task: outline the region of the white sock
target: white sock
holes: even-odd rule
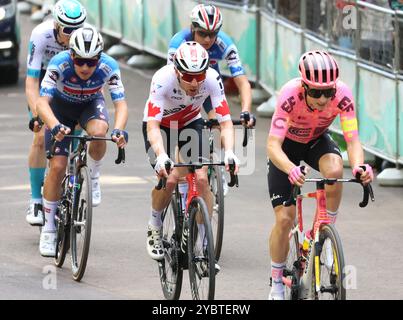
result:
[[[162,222],[161,215],[163,210],[161,211],[157,211],[153,209],[151,209],[150,219],[149,220],[149,224],[155,227],[160,228],[162,226]]]
[[[271,267],[272,287],[272,292],[279,293],[285,292],[284,291],[284,285],[282,280],[283,274],[283,268],[284,270],[286,264],[285,262],[281,263],[276,263],[272,261],[271,262]]]
[[[327,213],[330,219],[331,219],[331,223],[334,224],[336,223],[337,215],[338,215],[338,211],[334,212],[333,212],[329,210],[327,210]]]
[[[45,218],[45,224],[42,229],[42,232],[52,232],[56,231],[55,220],[55,216],[57,208],[58,202],[59,201],[47,201],[47,200],[43,198],[43,210]]]
[[[93,179],[99,178],[100,174],[100,170],[102,163],[102,159],[97,161],[95,160],[88,154],[88,166],[90,170],[90,175],[92,180]]]
[[[178,189],[181,196],[182,208],[183,211],[186,207],[186,203],[188,190],[188,185],[185,181],[185,183],[179,183],[178,185]]]

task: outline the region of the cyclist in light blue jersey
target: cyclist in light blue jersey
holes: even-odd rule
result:
[[[240,116],[241,120],[245,121],[247,126],[253,126],[253,117],[251,114],[252,96],[251,87],[244,70],[236,46],[228,35],[220,30],[222,26],[222,16],[220,10],[213,5],[208,5],[198,4],[192,11],[190,16],[191,20],[191,28],[183,30],[174,35],[170,42],[168,52],[168,63],[172,63],[174,55],[177,49],[183,42],[190,41],[195,41],[202,45],[208,52],[210,60],[210,66],[220,73],[218,62],[225,59],[235,83],[240,93],[242,110]],[[207,99],[203,106],[209,118],[215,118],[215,113],[211,105],[211,100]]]
[[[43,204],[45,215],[45,222],[40,239],[40,252],[42,256],[54,257],[56,248],[56,229],[54,221],[59,198],[62,179],[66,169],[70,139],[64,137],[78,123],[90,136],[105,136],[109,128],[108,122],[109,118],[102,90],[103,86],[108,83],[110,93],[115,109],[115,123],[111,135],[113,140],[122,148],[127,144],[128,134],[124,131],[128,116],[128,111],[118,63],[112,58],[102,52],[104,44],[102,37],[93,26],[86,26],[75,31],[72,35],[70,41],[70,51],[64,51],[55,56],[50,62],[44,79],[41,84],[40,97],[36,105],[39,115],[46,125],[45,138],[45,145],[48,152],[51,146],[51,136],[55,137],[57,141],[54,156],[49,160],[50,168],[44,184]],[[99,205],[101,198],[99,179],[101,161],[106,151],[106,141],[92,141],[89,146],[88,159],[92,184],[93,206]]]
[[[29,153],[29,168],[31,192],[31,198],[26,217],[27,222],[35,226],[42,226],[44,222],[42,203],[42,193],[41,191],[45,173],[46,162],[44,142],[44,129],[42,129],[42,122],[39,118],[35,105],[39,96],[39,91],[40,83],[45,75],[46,69],[52,57],[64,50],[67,49],[71,33],[75,30],[83,26],[86,19],[86,10],[77,0],[60,0],[54,5],[53,12],[53,19],[45,21],[34,28],[31,34],[27,60],[27,74],[26,78],[25,89],[30,117],[29,127],[34,133],[33,141]]]

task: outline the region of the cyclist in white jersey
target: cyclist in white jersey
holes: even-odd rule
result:
[[[44,129],[42,129],[42,122],[38,116],[35,104],[39,97],[39,91],[40,83],[44,77],[49,62],[51,58],[68,47],[70,36],[73,31],[83,26],[86,19],[86,10],[77,0],[60,0],[54,5],[53,12],[53,19],[44,22],[34,28],[30,38],[27,62],[27,73],[25,89],[30,116],[29,127],[34,133],[34,137],[29,154],[29,166],[31,193],[31,198],[26,218],[27,222],[33,225],[37,225],[42,226],[44,222],[41,188],[44,180],[46,162],[44,140]]]
[[[164,255],[162,246],[161,231],[162,224],[161,213],[170,201],[172,193],[179,179],[187,174],[187,170],[183,168],[174,168],[169,175],[165,169],[165,162],[172,162],[171,158],[175,158],[175,147],[178,146],[181,161],[186,163],[193,162],[199,162],[204,158],[208,158],[209,150],[208,139],[203,139],[203,122],[200,111],[205,99],[210,96],[221,128],[221,136],[224,143],[226,169],[230,170],[228,164],[232,159],[236,165],[235,173],[237,173],[239,161],[233,152],[234,140],[234,132],[230,114],[221,79],[216,71],[209,67],[209,59],[207,51],[199,44],[195,42],[185,42],[178,49],[174,58],[174,64],[165,66],[158,70],[153,77],[149,97],[145,106],[143,122],[143,132],[146,151],[149,155],[150,161],[158,176],[168,178],[165,190],[152,190],[152,204],[147,236],[147,252],[154,260],[162,260]],[[208,185],[207,168],[196,170],[198,188],[201,196],[206,202],[210,212],[212,211],[212,196]]]

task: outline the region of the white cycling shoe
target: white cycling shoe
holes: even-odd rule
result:
[[[36,203],[30,203],[29,207],[27,210],[26,220],[30,225],[35,226],[43,226],[44,224],[44,217],[42,204]]]
[[[101,202],[101,191],[100,187],[99,178],[91,178],[92,186],[92,206],[95,207],[99,206],[99,205]]]
[[[149,255],[152,259],[159,261],[163,259],[164,257],[163,245],[162,241],[162,237],[161,233],[162,227],[160,228],[150,225],[148,225],[147,236],[146,248]]]
[[[56,231],[52,232],[42,232],[40,238],[40,242],[39,246],[40,254],[45,257],[55,257],[56,253]]]
[[[272,292],[272,291],[269,293],[268,300],[285,300],[285,294],[284,290],[283,292]]]

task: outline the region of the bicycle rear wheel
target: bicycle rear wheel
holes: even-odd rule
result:
[[[285,300],[298,300],[298,291],[297,287],[299,283],[301,266],[301,250],[299,241],[298,236],[298,231],[293,234],[290,231],[289,242],[289,251],[286,262],[286,266],[283,272],[283,281],[285,285]]]
[[[209,180],[210,188],[214,196],[213,201],[213,210],[211,220],[211,224],[214,241],[214,245],[215,259],[218,263],[221,253],[223,239],[224,223],[224,199],[223,182],[221,174],[220,166],[211,166]]]
[[[80,168],[76,178],[76,182],[74,187],[75,197],[73,208],[72,218],[70,231],[71,235],[71,249],[72,267],[73,279],[76,281],[80,281],[85,273],[90,245],[92,218],[92,187],[88,167],[84,166]]]
[[[189,234],[188,247],[189,275],[191,287],[191,291],[193,300],[213,300],[215,293],[215,265],[214,244],[210,221],[206,204],[202,198],[196,196],[191,202],[188,209],[189,215]],[[204,225],[204,231],[200,231],[203,227]],[[198,224],[202,225],[199,227]]]
[[[163,227],[162,228],[162,237],[164,252],[164,259],[158,262],[160,276],[160,280],[164,296],[168,300],[175,300],[179,299],[182,287],[183,271],[180,261],[180,249],[181,227],[179,221],[179,205],[176,197],[174,194],[169,205],[162,214]]]
[[[66,175],[62,183],[62,195],[60,203],[58,207],[55,220],[56,226],[57,237],[56,242],[56,254],[54,260],[55,265],[60,268],[63,266],[67,252],[70,246],[70,222],[71,206],[70,202],[68,198],[68,175]]]
[[[322,226],[319,237],[319,242],[322,249],[320,255],[320,279],[321,289],[318,293],[317,298],[321,300],[346,300],[346,292],[343,281],[345,276],[344,269],[345,265],[344,260],[344,256],[340,237],[334,226],[330,224]]]

